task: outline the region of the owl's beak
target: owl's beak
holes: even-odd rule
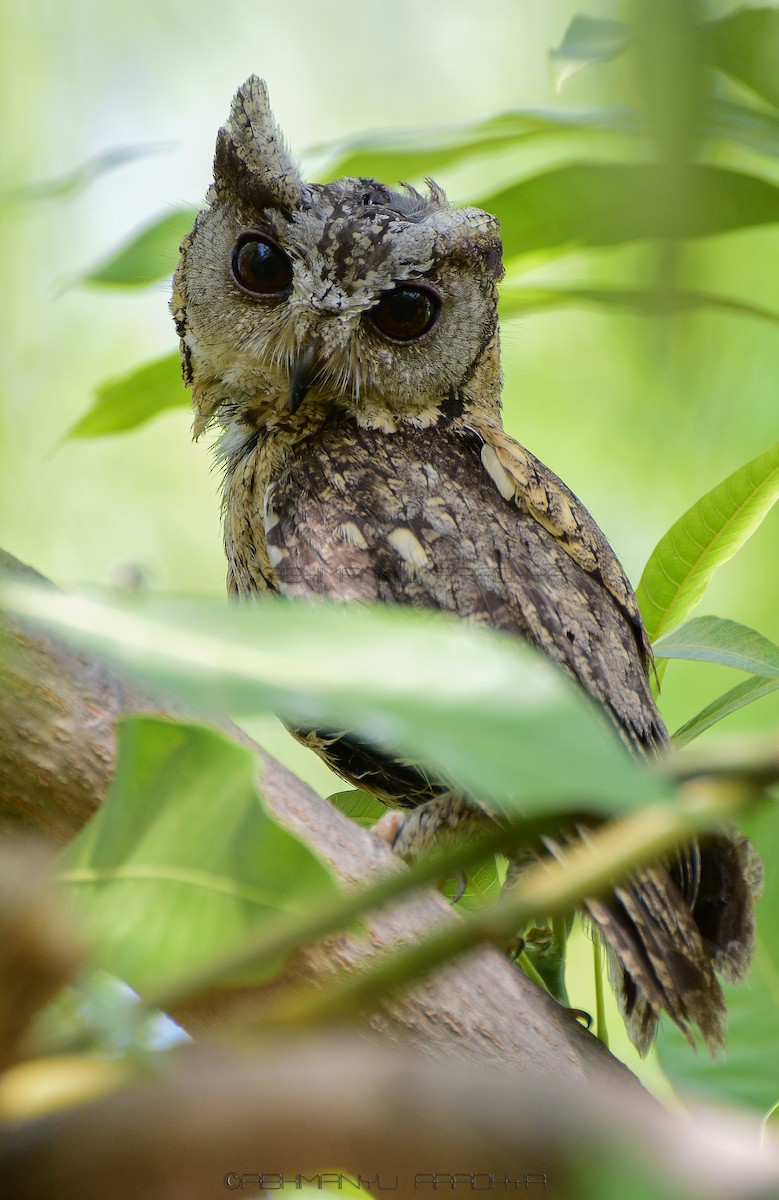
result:
[[[314,382],[320,370],[320,347],[318,342],[312,342],[302,350],[293,366],[290,376],[289,411],[293,414],[298,410],[311,386]]]

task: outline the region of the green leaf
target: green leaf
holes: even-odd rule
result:
[[[91,939],[93,960],[140,991],[160,987],[163,980],[218,960],[256,931],[307,911],[338,894],[331,875],[310,850],[268,816],[256,788],[256,757],[212,729],[147,717],[133,717],[119,722],[116,771],[104,804],[61,856],[58,876]]]
[[[779,119],[773,112],[723,100],[711,100],[701,115],[701,137],[724,138],[768,157],[779,158]]]
[[[171,149],[168,144],[151,144],[143,146],[133,146],[111,149],[100,153],[66,174],[55,178],[0,192],[0,205],[23,204],[52,199],[63,199],[85,190],[95,179],[132,161]]]
[[[361,135],[345,142],[326,143],[310,148],[309,155],[326,158],[326,164],[317,174],[328,179],[339,176],[373,177],[389,182],[432,175],[464,159],[522,143],[533,138],[578,132],[633,132],[638,126],[639,116],[626,109],[608,108],[534,108],[510,110],[485,119],[453,125]]]
[[[597,286],[563,285],[526,286],[508,281],[500,289],[500,316],[504,320],[531,313],[570,306],[625,310],[647,317],[661,317],[674,313],[707,309],[760,318],[774,324],[779,323],[779,313],[735,299],[686,289],[670,288],[614,288]]]
[[[583,14],[577,14],[573,18],[560,45],[549,53],[556,90],[560,92],[567,81],[575,74],[592,64],[610,61],[621,55],[630,46],[635,32],[630,26],[620,21],[594,18]]]
[[[125,375],[102,384],[97,389],[93,406],[73,425],[66,435],[66,439],[83,439],[116,434],[137,428],[167,409],[188,407],[190,398],[182,383],[180,355],[175,352],[137,368]]]
[[[387,811],[387,806],[381,801],[371,794],[361,790],[351,789],[329,795],[328,799],[339,811],[357,824],[364,828],[371,828]]]
[[[710,616],[692,619],[655,642],[653,647],[656,657],[668,659],[672,658],[711,662],[779,679],[779,646],[756,630],[733,620]]]
[[[679,748],[687,744],[704,731],[732,713],[779,689],[779,679],[754,674],[718,698],[677,729],[673,736],[674,744]]]
[[[653,640],[682,621],[699,602],[714,572],[737,552],[756,530],[779,496],[779,442],[740,468],[696,502],[661,539],[649,558],[637,590],[637,596],[649,637]]]
[[[11,583],[2,591],[8,604],[68,632],[81,643],[98,646],[141,676],[208,708],[243,713],[271,708],[304,728],[343,729],[433,770],[445,783],[462,789],[501,811],[524,816],[583,807],[606,813],[631,809],[669,794],[663,782],[629,753],[600,709],[560,670],[520,640],[471,627],[453,618],[395,607],[297,603],[264,599],[250,605],[230,606],[214,601],[138,601],[133,605],[108,605]]]
[[[742,8],[718,20],[700,26],[700,36],[702,51],[706,61],[755,93],[774,107],[779,107],[779,12],[776,8]]]
[[[528,141],[544,137],[612,133],[647,137],[646,120],[638,110],[617,107],[571,108],[561,106],[552,108],[533,107],[510,110],[485,119],[460,124],[364,135],[349,140],[322,144],[309,149],[309,156],[325,160],[315,176],[323,180],[341,176],[374,177],[391,184],[399,180],[434,176],[474,156],[485,155],[514,146],[519,151]],[[710,101],[699,116],[701,137],[730,140],[769,157],[779,157],[779,120],[771,113],[724,100]],[[521,170],[521,160],[517,156],[517,169]]]
[[[779,1043],[779,871],[769,869],[779,861],[779,804],[762,807],[743,825],[767,867],[764,893],[756,907],[756,944],[753,964],[746,985],[723,985],[728,1012],[726,1039],[727,1052],[712,1058],[702,1045],[694,1055],[684,1037],[668,1021],[663,1024],[657,1045],[661,1065],[682,1097],[691,1101],[726,1102],[746,1105],[762,1115],[777,1101],[777,1059],[775,1048]]]
[[[103,263],[94,268],[81,278],[80,282],[85,283],[116,286],[143,286],[165,278],[173,273],[178,260],[180,243],[191,230],[198,212],[197,208],[187,207],[173,211],[147,225],[125,243]]]
[[[686,202],[674,208],[659,201],[667,195],[667,177],[662,166],[651,164],[576,163],[547,170],[480,199],[481,206],[499,217],[506,259],[541,250],[548,251],[580,246],[605,246],[646,239],[696,239],[779,221],[779,189],[762,178],[718,167],[697,165],[676,173]]]

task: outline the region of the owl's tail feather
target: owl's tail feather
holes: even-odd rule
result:
[[[731,983],[743,980],[750,966],[754,936],[753,905],[762,885],[762,867],[749,841],[734,832],[709,836],[671,862],[640,869],[605,899],[587,900],[584,908],[606,942],[610,977],[631,1039],[641,1054],[645,1054],[653,1042],[661,1013],[667,1013],[692,1044],[692,1027],[697,1026],[712,1054],[722,1046],[726,1009],[717,971]]]

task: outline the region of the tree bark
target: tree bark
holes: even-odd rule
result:
[[[235,741],[254,750],[262,766],[257,784],[276,818],[308,844],[349,888],[367,883],[379,873],[403,869],[382,840],[348,820],[225,719],[183,708],[173,699],[145,691],[100,658],[71,648],[63,641],[6,615],[0,619],[0,822],[7,829],[35,831],[60,845],[76,834],[102,802],[113,774],[116,720],[127,713],[153,713],[214,724]],[[365,1022],[364,1036],[405,1045],[426,1056],[535,1071],[567,1079],[578,1077],[616,1087],[641,1090],[636,1078],[575,1020],[495,950],[485,946],[404,992],[391,997]],[[301,947],[272,989],[303,981],[324,982],[336,972],[353,970],[399,943],[419,939],[432,924],[459,919],[439,893],[430,890],[368,915],[364,937],[349,930],[315,945]],[[190,1031],[212,1030],[233,1019],[241,1008],[258,1004],[258,989],[216,989],[197,1007],[179,1015]],[[52,587],[32,570],[0,552],[0,579],[22,578]]]

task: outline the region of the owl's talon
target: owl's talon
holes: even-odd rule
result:
[[[467,887],[467,879],[465,875],[461,870],[454,877],[456,884],[455,892],[450,902],[453,905],[457,904],[464,894]]]
[[[593,1016],[585,1010],[569,1007],[564,1010],[579,1022],[583,1022],[586,1029],[590,1030],[593,1023]]]

